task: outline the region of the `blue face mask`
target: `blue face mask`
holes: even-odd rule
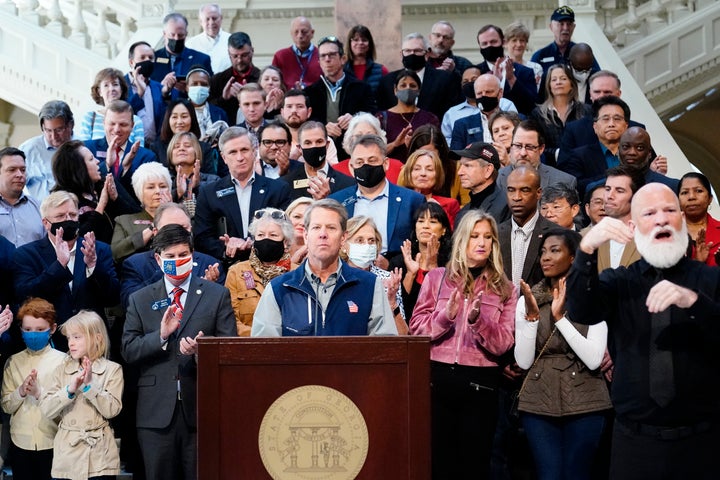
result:
[[[49,342],[50,336],[50,329],[43,331],[39,331],[30,332],[22,331],[22,337],[28,349],[33,351],[37,351],[41,350],[47,346]]]

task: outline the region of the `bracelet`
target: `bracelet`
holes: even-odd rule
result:
[[[85,393],[91,388],[91,385],[90,384],[83,386],[82,392]]]
[[[69,385],[67,385],[66,388],[67,395],[69,399],[74,399],[75,397],[75,393],[70,393],[69,390]]]

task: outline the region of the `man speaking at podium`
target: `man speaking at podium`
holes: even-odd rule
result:
[[[343,206],[335,200],[324,199],[315,202],[308,207],[305,216],[305,240],[308,250],[307,259],[296,269],[273,279],[265,289],[255,312],[251,333],[252,337],[375,335],[398,335],[395,318],[404,323],[401,316],[393,314],[380,279],[372,273],[351,267],[339,259],[340,248],[346,237],[347,212]]]

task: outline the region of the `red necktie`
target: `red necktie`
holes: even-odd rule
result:
[[[183,307],[181,303],[181,297],[185,290],[179,287],[175,287],[171,292],[171,295],[173,295],[172,305],[176,306],[177,310],[176,311],[176,315],[182,320]]]
[[[116,161],[113,166],[113,174],[115,178],[119,178],[120,166],[122,163],[122,155],[121,157],[122,151],[121,149],[118,145],[115,149],[116,159]]]

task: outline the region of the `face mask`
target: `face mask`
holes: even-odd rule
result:
[[[273,239],[265,238],[260,240],[255,241],[253,245],[256,255],[261,262],[270,263],[276,262],[282,258],[285,252],[285,246],[283,241],[271,240]]]
[[[152,75],[154,68],[154,62],[150,60],[135,63],[135,69],[140,68],[139,73],[147,79]]]
[[[406,89],[404,90],[397,90],[396,96],[399,101],[407,105],[415,105],[415,101],[416,101],[419,95],[419,91],[412,89]]]
[[[363,166],[354,170],[354,177],[358,184],[367,188],[372,188],[378,185],[385,177],[385,171],[382,165],[374,165],[364,164]]]
[[[588,78],[590,74],[590,71],[577,71],[573,69],[573,75],[576,81],[580,84],[585,82]]]
[[[302,148],[302,153],[304,161],[314,169],[320,168],[323,164],[325,160],[327,153],[327,147],[325,146],[320,147]]]
[[[192,256],[182,257],[184,258],[170,259],[161,259],[162,263],[162,272],[171,279],[183,281],[189,276],[192,270],[193,266]]]
[[[184,49],[184,45],[185,39],[169,39],[167,45],[167,49],[170,51],[175,54],[180,54]]]
[[[356,244],[350,243],[348,250],[348,259],[356,266],[363,269],[370,267],[377,257],[377,246],[373,244]]]
[[[37,351],[41,350],[47,346],[49,342],[50,336],[50,329],[43,331],[38,331],[30,332],[22,331],[22,337],[28,349],[33,351]]]
[[[203,105],[206,101],[209,96],[209,87],[203,86],[192,86],[188,88],[188,96],[192,103],[196,105]]]
[[[411,55],[403,56],[402,61],[404,67],[409,70],[414,71],[418,71],[422,69],[426,64],[426,60],[424,55],[415,55]]]
[[[58,228],[63,228],[63,235],[62,239],[65,241],[70,241],[76,239],[78,235],[79,227],[79,222],[76,220],[64,220],[66,221],[52,223],[50,231],[54,236]]]
[[[483,112],[488,112],[492,111],[498,107],[499,101],[499,97],[493,97],[483,96],[476,99],[477,103],[481,106]]]
[[[487,62],[494,63],[496,62],[496,60],[504,56],[504,51],[503,46],[488,46],[490,47],[481,48],[480,52],[483,57]]]
[[[462,85],[462,93],[465,98],[470,99],[475,99],[476,97],[475,98],[474,82],[469,82]]]

